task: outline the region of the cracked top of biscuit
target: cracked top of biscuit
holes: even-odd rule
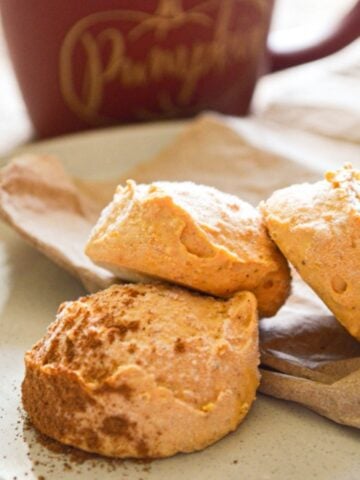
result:
[[[47,333],[26,356],[34,362],[43,367],[51,366],[52,370],[65,368],[77,374],[92,391],[117,391],[122,395],[131,396],[132,388],[126,381],[126,372],[129,367],[136,367],[152,378],[159,385],[171,390],[175,396],[197,408],[205,408],[216,400],[221,391],[237,384],[236,377],[243,367],[236,360],[250,338],[248,329],[253,330],[256,324],[256,303],[252,294],[247,292],[239,293],[230,300],[221,300],[163,284],[115,285],[106,290],[60,306],[56,320],[49,328]]]
[[[353,167],[350,163],[346,163],[343,167],[335,171],[330,171],[326,172],[325,176],[325,180],[331,184],[334,189],[341,189],[347,192],[349,196],[354,202],[358,202],[360,199],[360,171],[353,168]]]
[[[137,184],[132,180],[128,180],[125,186],[119,185],[112,202],[105,208],[93,230],[92,237],[94,241],[101,241],[105,235],[116,236],[121,230],[124,219],[129,219],[136,203],[146,208],[150,203],[165,200],[169,202],[168,208],[174,207],[174,215],[182,211],[192,219],[212,246],[220,245],[226,248],[243,261],[249,259],[262,263],[262,258],[269,255],[268,251],[271,244],[266,235],[259,212],[248,203],[235,196],[220,191],[212,187],[195,184],[191,182],[155,182],[149,185]],[[190,246],[191,253],[200,257],[209,257],[215,255],[215,248],[208,246],[204,241],[196,247]],[[195,233],[188,227],[188,231],[183,232],[182,237],[186,246],[190,242],[186,240]],[[252,247],[256,242],[256,248]]]

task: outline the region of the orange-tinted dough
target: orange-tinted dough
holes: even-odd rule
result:
[[[95,263],[109,269],[121,278],[129,280],[149,280],[149,276],[172,282],[218,296],[228,296],[237,291],[244,290],[252,291],[257,297],[260,316],[273,316],[288,296],[290,285],[290,277],[287,263],[267,234],[261,216],[255,208],[236,197],[219,191],[213,188],[186,182],[181,183],[159,182],[148,185],[137,184],[128,180],[126,187],[119,186],[113,200],[103,212],[86,247],[86,253]]]
[[[64,443],[108,456],[125,457],[162,457],[201,449],[214,442],[236,428],[248,411],[254,399],[259,380],[258,328],[255,297],[249,292],[239,293],[229,300],[216,299],[180,288],[161,284],[114,285],[101,292],[61,305],[56,320],[51,324],[46,334],[26,355],[26,373],[22,388],[23,404],[33,423],[41,432]]]
[[[296,268],[302,277],[320,297],[346,329],[360,341],[360,172],[346,165],[335,172],[328,172],[325,176],[325,180],[312,184],[295,185],[275,192],[261,207],[271,236],[285,256]]]

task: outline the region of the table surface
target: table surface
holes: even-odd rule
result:
[[[355,0],[277,0],[273,23],[273,34],[272,39],[274,43],[301,44],[302,39],[314,37],[324,25],[331,24],[355,2]],[[6,155],[15,147],[33,139],[33,131],[12,70],[1,28],[0,21],[0,157]]]

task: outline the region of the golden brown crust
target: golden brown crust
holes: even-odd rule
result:
[[[289,295],[290,277],[287,263],[267,234],[260,214],[250,205],[234,196],[223,193],[215,189],[187,182],[179,183],[163,182],[147,185],[137,185],[132,181],[128,181],[125,187],[119,186],[112,202],[103,212],[86,247],[86,253],[94,262],[112,271],[119,276],[133,280],[145,275],[169,281],[217,296],[228,296],[239,290],[253,291],[257,297],[260,316],[273,316]]]
[[[328,172],[325,176],[325,180],[312,184],[295,185],[276,192],[261,207],[271,236],[283,253],[299,272],[302,277],[320,297],[346,329],[360,341],[360,172],[355,170],[350,165],[347,165],[335,172]]]
[[[24,406],[34,424],[41,432],[64,443],[104,455],[122,457],[160,457],[202,449],[236,428],[249,409],[254,399],[259,380],[258,367],[258,335],[255,297],[249,292],[239,293],[229,300],[221,300],[162,284],[117,285],[96,294],[63,304],[59,309],[56,321],[50,326],[46,334],[25,356],[26,373],[22,388]]]

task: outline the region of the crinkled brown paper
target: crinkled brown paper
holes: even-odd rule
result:
[[[134,169],[117,181],[121,182],[128,178],[146,182],[157,180],[190,180],[211,185],[239,196],[255,204],[266,197],[274,190],[296,182],[317,180],[325,163],[334,163],[341,152],[341,161],[353,160],[357,151],[351,148],[342,150],[335,143],[319,142],[315,137],[280,131],[275,127],[252,120],[237,121],[217,116],[204,116],[194,121],[157,157]],[[262,379],[260,391],[272,396],[297,402],[339,423],[360,427],[360,344],[345,331],[311,290],[294,273],[293,294],[275,318],[261,320],[260,328],[262,365]],[[51,157],[25,156],[14,160],[0,172],[0,213],[3,219],[36,248],[80,279],[88,290],[105,287],[115,281],[112,275],[92,264],[83,253],[83,246],[105,200],[111,198],[116,182],[112,181],[107,184],[75,182],[64,171],[59,161]]]
[[[108,272],[92,264],[83,252],[83,246],[92,227],[96,221],[100,211],[99,206],[87,196],[78,191],[70,177],[66,173],[58,160],[52,157],[28,155],[15,159],[0,172],[0,216],[33,246],[54,261],[60,266],[79,278],[87,290],[91,291],[108,286],[114,282],[113,276]]]

